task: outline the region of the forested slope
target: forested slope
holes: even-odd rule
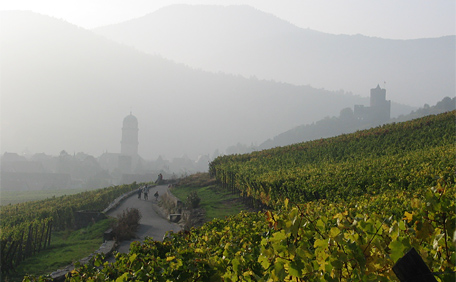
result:
[[[342,110],[341,109],[339,117],[327,117],[311,124],[300,125],[282,133],[266,141],[259,145],[258,149],[268,149],[280,146],[285,146],[297,143],[300,143],[317,139],[333,137],[338,135],[352,133],[356,131],[363,130],[380,125],[380,122],[373,122],[368,120],[358,119],[351,108],[346,108]],[[433,106],[425,105],[422,107],[405,115],[400,115],[399,117],[390,119],[387,123],[399,122],[403,122],[431,115],[435,115],[455,110],[456,108],[456,97],[446,97]]]

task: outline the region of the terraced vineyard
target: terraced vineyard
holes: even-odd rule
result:
[[[388,125],[341,136],[272,149],[245,155],[234,155],[219,157],[210,164],[210,172],[222,185],[247,197],[251,197],[271,207],[280,206],[287,197],[297,203],[321,199],[335,200],[351,196],[379,193],[391,189],[416,189],[435,185],[439,177],[451,182],[454,178],[455,136],[455,124],[454,111],[437,116],[430,116],[408,122]]]
[[[52,242],[51,238],[52,230],[63,230],[73,228],[75,219],[74,215],[76,211],[84,210],[101,211],[107,207],[115,199],[121,195],[132,190],[136,190],[139,186],[135,184],[110,187],[92,191],[85,192],[73,195],[49,198],[45,200],[36,201],[4,206],[0,206],[1,250],[1,273],[5,274],[11,271],[26,258],[35,254],[48,247]]]
[[[408,122],[388,125],[356,133],[243,155],[220,156],[210,164],[210,172],[223,187],[269,209],[256,213],[243,213],[221,220],[214,220],[197,229],[170,235],[162,242],[148,240],[142,244],[134,244],[129,254],[118,254],[114,263],[105,263],[100,255],[91,262],[73,271],[69,281],[104,281],[108,280],[127,281],[366,281],[398,281],[391,266],[414,246],[439,281],[454,281],[456,268],[455,225],[456,221],[455,148],[455,111]],[[37,280],[46,281],[45,277],[40,278],[28,277],[26,281]]]

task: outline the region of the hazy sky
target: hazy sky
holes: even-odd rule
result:
[[[120,22],[145,15],[167,5],[183,3],[188,4],[234,5],[243,4],[252,6],[262,11],[273,14],[300,27],[335,34],[359,34],[384,38],[397,39],[408,39],[432,37],[437,37],[455,34],[456,1],[452,0],[345,0],[220,0],[186,0],[132,0],[128,1],[118,0],[6,0],[0,2],[0,10],[29,10],[62,19],[85,28],[92,28],[104,25]]]

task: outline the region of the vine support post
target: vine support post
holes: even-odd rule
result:
[[[437,281],[430,270],[416,250],[413,248],[397,261],[393,267],[393,270],[397,277],[401,282],[409,281],[424,282],[437,282]]]

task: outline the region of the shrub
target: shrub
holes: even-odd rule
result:
[[[130,208],[132,209],[127,209],[123,211],[123,213],[117,216],[117,220],[112,227],[114,235],[117,241],[121,241],[130,239],[135,237],[135,234],[139,226],[139,221],[142,216],[139,210],[135,208]]]
[[[198,208],[199,204],[201,200],[197,194],[197,192],[196,191],[192,191],[187,197],[187,199],[186,204],[188,208]]]

